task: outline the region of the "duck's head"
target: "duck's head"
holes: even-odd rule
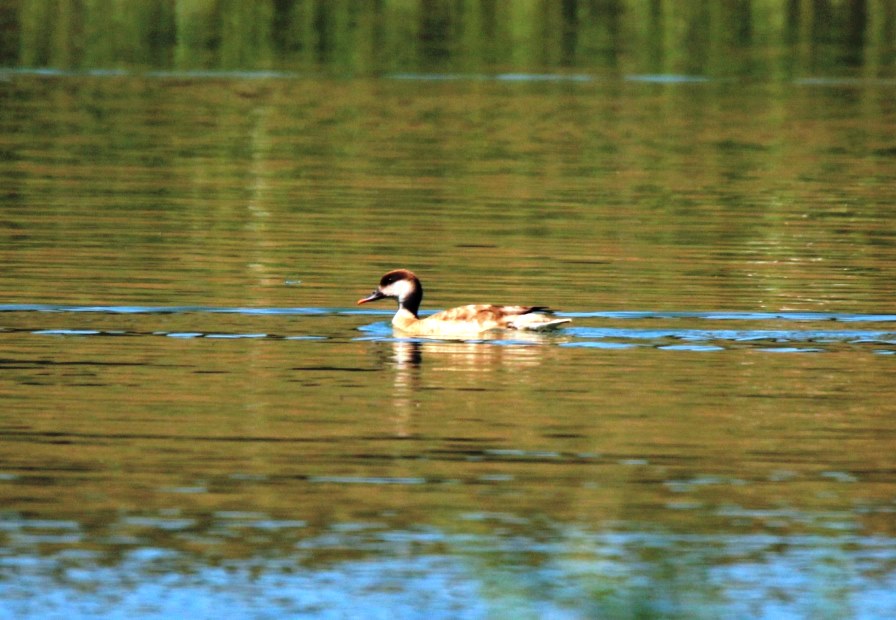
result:
[[[378,286],[370,295],[357,301],[358,305],[379,300],[385,298],[396,298],[400,307],[408,310],[416,316],[423,296],[423,288],[418,278],[411,271],[404,269],[399,269],[388,272],[382,277]]]

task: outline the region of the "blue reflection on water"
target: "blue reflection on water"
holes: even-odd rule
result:
[[[592,328],[582,327],[569,327],[566,331],[571,335],[581,338],[601,339],[606,338],[645,340],[656,340],[671,338],[689,341],[719,341],[740,342],[763,341],[786,342],[825,342],[868,343],[877,342],[889,344],[896,344],[896,332],[863,330],[773,330],[761,329],[739,330],[713,330],[662,328],[652,329]]]
[[[704,83],[712,81],[709,77],[701,75],[679,74],[633,74],[625,76],[627,81],[641,82],[663,84],[679,84]]]
[[[801,326],[808,323],[841,324],[896,324],[896,315],[804,312],[754,312],[600,311],[575,312],[557,312],[558,316],[573,318],[575,322],[542,339],[518,338],[484,339],[480,342],[495,345],[554,344],[558,346],[600,349],[622,349],[644,346],[669,351],[711,352],[752,345],[763,351],[779,353],[823,353],[829,345],[873,345],[875,353],[896,352],[896,330],[880,329],[821,329]],[[75,313],[146,315],[187,314],[207,315],[357,317],[389,317],[393,311],[386,309],[312,308],[307,307],[269,308],[183,306],[78,306],[51,304],[0,304],[0,312]],[[264,332],[155,331],[149,334],[178,338],[326,340],[330,337],[319,333],[278,335]],[[124,336],[147,335],[142,333],[113,330],[56,327],[31,331],[36,335],[65,336]],[[800,328],[703,329],[693,327],[695,322],[717,322],[786,323],[801,324]],[[357,339],[391,341],[396,338],[388,321],[376,321],[355,326],[363,335]],[[588,321],[653,321],[686,321],[683,326],[644,327],[632,328],[589,326]]]
[[[392,531],[377,524],[349,524],[299,541],[292,552],[210,562],[180,551],[150,547],[133,547],[111,563],[92,551],[74,549],[51,555],[20,554],[0,556],[0,616],[12,618],[214,618],[225,617],[277,618],[290,617],[349,618],[363,608],[365,618],[469,618],[702,617],[779,618],[827,617],[882,618],[896,615],[896,573],[892,566],[896,545],[892,539],[857,535],[683,534],[642,531],[589,532],[571,526],[537,539],[524,536],[493,536],[471,533],[454,534],[434,527]],[[482,512],[465,519],[495,525],[515,525],[514,516]],[[356,559],[314,560],[316,551],[353,549]],[[282,524],[272,528],[276,532],[294,525]]]
[[[0,67],[0,79],[8,79],[12,76],[27,76],[61,78],[80,78],[84,77],[118,79],[128,77],[161,80],[215,80],[219,81],[270,80],[297,80],[311,77],[311,74],[293,71],[253,70],[155,70],[147,71],[112,68],[66,69],[51,67]],[[383,78],[388,80],[441,81],[448,80],[522,82],[577,82],[586,83],[601,79],[598,75],[581,73],[463,73],[415,72],[386,73]],[[889,88],[896,85],[896,79],[885,77],[814,76],[794,78],[793,84],[804,87],[837,88]],[[715,83],[721,80],[707,75],[666,73],[646,74],[633,73],[623,76],[624,81],[666,85]]]

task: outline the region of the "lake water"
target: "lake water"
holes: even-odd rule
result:
[[[392,618],[879,618],[896,616],[896,211],[896,81],[866,76],[801,79],[706,79],[683,75],[397,73],[347,79],[269,73],[7,71],[2,79],[0,180],[0,618],[345,617]],[[413,268],[424,281],[426,311],[477,301],[550,305],[574,322],[552,335],[466,342],[414,341],[392,335],[390,302],[355,308],[385,270]]]

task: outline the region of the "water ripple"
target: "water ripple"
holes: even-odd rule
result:
[[[358,309],[348,308],[289,307],[285,308],[267,307],[172,306],[151,306],[111,305],[107,306],[91,305],[86,306],[59,304],[0,304],[0,312],[104,313],[109,314],[180,314],[189,313],[263,315],[369,315],[392,316],[393,310]],[[862,322],[896,322],[896,313],[866,314],[809,312],[693,311],[658,311],[642,310],[608,311],[582,311],[557,312],[558,316],[573,318],[599,318],[621,320],[652,319],[688,319],[746,321],[759,321],[774,320],[804,322],[809,321]],[[432,310],[421,314],[431,314],[437,311]]]
[[[649,347],[669,351],[713,352],[754,346],[757,350],[778,353],[824,352],[835,346],[871,345],[878,352],[896,352],[896,328],[889,329],[887,324],[896,323],[896,314],[882,313],[865,314],[806,312],[692,311],[612,311],[595,310],[557,313],[576,320],[572,325],[549,335],[511,333],[502,338],[485,338],[468,342],[495,345],[553,344],[559,346],[610,350]],[[300,307],[274,308],[187,306],[83,306],[52,304],[0,304],[0,313],[57,313],[111,315],[237,315],[241,316],[390,317],[391,309],[373,310],[365,309]],[[89,326],[67,327],[34,326],[30,328],[0,328],[0,333],[25,332],[41,336],[81,337],[161,336],[179,339],[209,338],[215,339],[328,340],[333,334],[276,334],[263,331],[221,330],[219,325],[205,329],[132,331]],[[395,342],[396,338],[388,321],[378,320],[354,326],[354,330],[361,333],[355,340]],[[723,323],[759,323],[759,327],[739,328],[699,327],[699,324]],[[636,327],[602,326],[606,322],[642,323]],[[859,324],[880,329],[852,329]],[[418,339],[398,339],[402,341],[426,341]],[[660,326],[650,325],[659,321],[664,323]]]

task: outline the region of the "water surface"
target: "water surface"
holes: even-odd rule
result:
[[[4,74],[0,166],[0,615],[7,617],[349,617],[363,604],[372,618],[760,617],[888,617],[896,613],[893,367],[896,352],[893,83],[887,77],[721,78],[706,74],[578,71],[421,72],[400,70],[373,77],[319,77],[296,72],[22,71]],[[426,285],[425,311],[478,301],[550,305],[574,323],[550,336],[443,342],[397,338],[388,325],[392,307],[354,308],[386,269],[414,268]]]

